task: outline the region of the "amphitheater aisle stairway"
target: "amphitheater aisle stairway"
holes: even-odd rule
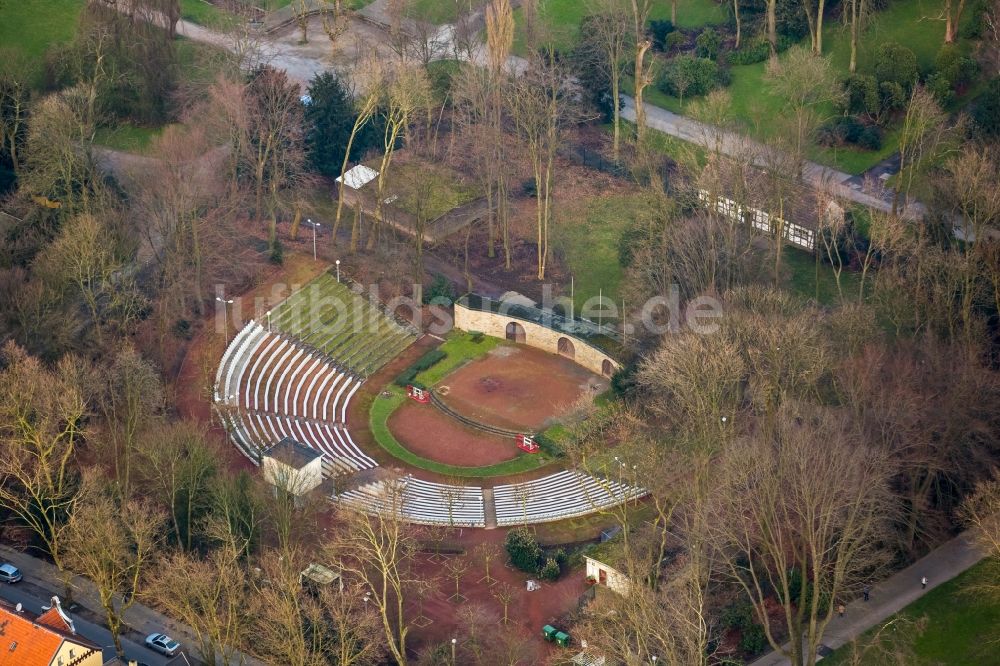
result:
[[[482,489],[484,509],[485,527],[487,529],[493,529],[497,527],[497,520],[495,502],[492,488],[485,487]]]

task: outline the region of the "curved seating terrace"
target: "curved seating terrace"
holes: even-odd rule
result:
[[[379,466],[353,441],[348,422],[348,406],[365,379],[409,346],[417,337],[416,330],[384,313],[379,306],[360,297],[326,273],[272,309],[267,325],[252,320],[228,343],[216,374],[214,401],[236,447],[257,466],[263,451],[287,436],[321,453],[325,477],[348,475]],[[406,520],[420,524],[482,527],[490,523],[502,526],[550,521],[582,515],[645,495],[643,490],[567,469],[536,480],[493,487],[495,515],[488,515],[482,486],[435,483],[408,476],[398,480],[375,480],[344,491],[332,499],[366,512],[398,511]]]

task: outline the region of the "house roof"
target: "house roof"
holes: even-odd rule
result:
[[[301,469],[317,458],[321,457],[320,453],[288,437],[286,437],[281,440],[263,452],[264,455],[295,469]]]
[[[357,165],[343,174],[343,177],[336,177],[336,182],[342,182],[353,189],[357,190],[373,180],[379,175],[377,171],[365,165]]]
[[[0,666],[49,666],[65,641],[81,646],[76,655],[78,661],[100,651],[100,647],[73,633],[62,612],[55,606],[48,611],[38,616],[27,612],[18,612],[6,604],[0,604]]]

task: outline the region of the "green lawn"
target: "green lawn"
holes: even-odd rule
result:
[[[590,11],[587,0],[539,0],[539,14],[542,23],[551,27],[556,46],[561,50],[570,49],[578,38],[580,22]],[[723,23],[727,18],[720,4],[711,0],[678,0],[677,15],[677,25],[682,28],[691,29]],[[515,29],[514,52],[523,55],[528,51],[525,41],[523,12],[520,8],[514,11]],[[654,2],[650,20],[670,19],[670,2]]]
[[[126,123],[113,127],[102,127],[98,129],[93,143],[118,150],[139,153],[145,152],[153,139],[161,134],[165,126],[157,127],[141,127]]]
[[[409,7],[410,13],[415,19],[437,24],[451,23],[455,21],[462,10],[468,11],[469,6],[482,4],[481,0],[413,0]]]
[[[6,0],[0,3],[0,48],[11,49],[17,54],[29,60],[36,80],[40,77],[45,52],[52,44],[69,42],[73,38],[83,3],[79,0]]]
[[[926,629],[916,640],[913,647],[916,658],[910,666],[972,666],[998,663],[996,642],[1000,625],[1000,602],[990,602],[967,592],[969,586],[988,575],[989,565],[980,563],[954,579],[934,589],[899,613],[913,620],[926,616],[928,623]],[[844,646],[822,662],[832,666],[848,663],[848,649]],[[873,664],[880,663],[872,659]]]
[[[469,478],[477,478],[512,475],[537,469],[552,462],[544,453],[533,454],[521,453],[514,459],[493,465],[477,467],[466,467],[450,465],[427,459],[413,453],[404,447],[393,435],[387,424],[388,418],[395,409],[408,399],[403,389],[395,386],[390,386],[385,389],[392,393],[391,397],[377,396],[371,406],[370,419],[371,431],[376,441],[393,456],[406,463],[418,468],[445,475]]]
[[[895,41],[913,50],[923,71],[929,71],[943,42],[943,24],[936,18],[940,11],[937,5],[911,0],[894,0],[886,10],[875,14],[859,46],[858,70],[861,74],[870,71],[877,46],[888,41]],[[777,128],[772,119],[782,117],[786,105],[783,99],[772,93],[765,77],[766,63],[730,67],[731,82],[728,88],[731,94],[733,119],[752,136],[764,141],[772,137]],[[877,151],[866,151],[850,148],[828,148],[813,146],[807,155],[810,159],[852,174],[859,174],[896,152],[898,145],[898,128],[893,127],[884,133],[882,148]],[[834,66],[846,76],[850,57],[850,37],[843,24],[829,17],[824,24],[824,54],[830,57]],[[646,91],[646,101],[678,113],[687,113],[693,100],[687,99],[682,102],[650,86]],[[837,112],[831,105],[820,112],[831,117]],[[955,104],[956,109],[972,96],[967,95]],[[968,40],[963,40],[959,47],[969,49]],[[629,79],[625,88],[630,92],[634,87]],[[972,20],[972,13],[967,11],[965,20]]]
[[[558,210],[552,233],[553,247],[566,264],[575,281],[575,307],[577,312],[587,299],[598,296],[602,291],[604,296],[619,302],[619,288],[623,272],[619,259],[619,247],[622,234],[637,220],[649,220],[655,211],[655,203],[647,194],[607,196],[568,204]],[[563,284],[563,294],[570,295],[570,284]]]
[[[232,26],[237,22],[237,18],[232,14],[204,0],[181,0],[181,13],[184,20],[210,27],[222,28]]]
[[[425,386],[433,386],[459,367],[472,360],[485,355],[491,350],[504,342],[500,339],[484,335],[476,342],[471,334],[463,332],[455,331],[450,333],[446,341],[437,348],[445,353],[446,357],[430,368],[418,374],[414,380]]]

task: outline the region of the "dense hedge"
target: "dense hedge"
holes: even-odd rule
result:
[[[447,357],[446,353],[439,349],[434,349],[427,352],[423,355],[396,378],[394,383],[399,386],[404,387],[414,383],[416,375],[432,367],[442,360]]]

